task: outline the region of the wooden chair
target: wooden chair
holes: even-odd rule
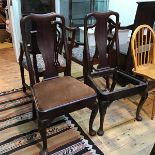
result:
[[[148,79],[155,80],[155,34],[152,28],[148,25],[141,25],[137,27],[133,33],[131,41],[131,48],[134,65],[134,67],[132,71],[136,74],[143,76]],[[152,114],[151,119],[155,118],[154,117],[155,107],[155,93],[154,95],[153,106],[152,110]]]
[[[116,50],[114,54],[114,52],[112,47],[115,46],[115,43],[117,40],[116,36],[112,34],[112,29],[114,33],[116,30],[117,32],[119,25],[119,20],[118,15],[116,12],[110,11],[108,13],[104,14],[106,16],[101,18],[106,18],[106,19],[102,26],[104,29],[104,33],[106,33],[105,39],[104,37],[102,41],[104,43],[108,42],[109,43],[105,45],[108,47],[107,54],[110,54],[109,61],[109,62],[112,66],[113,63],[115,64],[116,59]],[[99,63],[98,56],[98,50],[96,47],[97,41],[96,43],[95,36],[96,24],[92,24],[96,21],[93,19],[87,19],[86,20],[87,16],[83,19],[86,21],[84,27],[84,32],[83,36],[84,38],[87,37],[87,38],[90,42],[89,46],[90,58],[90,64],[92,67],[93,70],[93,66]],[[80,42],[75,42],[74,47],[72,50],[72,60],[80,65],[84,66],[84,59],[83,59],[85,52],[84,43]],[[86,78],[87,74],[85,71],[84,67],[83,69],[83,73],[84,79]],[[113,15],[113,20],[111,19],[112,17]],[[91,34],[91,39],[90,36],[90,32]],[[111,62],[112,61],[113,61],[115,62]],[[81,33],[80,35],[82,35]]]
[[[44,76],[45,66],[42,55],[38,47],[38,45],[36,39],[37,31],[32,29],[26,27],[27,33],[29,35],[29,39],[27,47],[29,51],[30,55],[30,58],[33,64],[36,77],[36,82],[38,82],[40,81],[39,78]],[[56,44],[56,49],[58,52],[58,63],[60,63],[59,70],[59,72],[63,72],[66,64],[66,61],[63,52],[63,48],[61,44],[62,44],[62,35],[60,31],[60,28],[59,30],[57,26],[56,28],[56,37],[57,39]],[[29,88],[29,83],[28,85],[25,81],[25,75],[24,70],[28,70],[28,67],[26,58],[25,53],[23,49],[23,45],[21,42],[20,46],[21,52],[20,51],[19,62],[21,74],[22,84],[23,88],[23,92],[26,92],[26,88]],[[68,43],[69,48],[72,48],[74,43],[75,37],[75,33],[76,29],[75,28],[67,27],[65,26],[66,31],[67,31],[70,38],[70,41],[67,40],[67,45]],[[61,26],[60,24],[59,26]]]
[[[41,154],[46,155],[48,154],[47,145],[46,129],[52,120],[56,117],[87,107],[93,110],[92,111],[89,123],[89,133],[95,133],[92,128],[92,123],[97,112],[96,101],[96,94],[94,90],[88,86],[70,76],[71,65],[71,61],[70,50],[68,49],[67,42],[65,26],[65,21],[64,17],[55,13],[49,13],[47,14],[31,14],[22,18],[21,21],[21,28],[23,44],[23,49],[26,55],[26,57],[30,79],[31,88],[34,99],[34,105],[37,116],[38,123],[38,127],[41,137],[43,141],[43,148]],[[28,21],[32,21],[36,24],[36,28],[37,32],[36,38],[39,50],[42,54],[45,65],[44,78],[42,82],[36,83],[36,81],[33,63],[31,61],[30,54],[27,46],[29,42],[28,38],[28,34],[26,32],[26,25]],[[62,38],[62,43],[64,51],[64,56],[66,60],[66,65],[64,69],[64,76],[59,78],[58,73],[58,67],[60,67],[60,63],[58,63],[58,56],[56,34],[56,28],[57,24],[59,26],[59,30],[61,29]]]
[[[137,94],[141,94],[143,96],[142,97],[139,104],[137,108],[136,117],[137,120],[141,120],[140,113],[141,108],[147,97],[146,93],[147,83],[144,82],[119,70],[115,68],[110,67],[109,60],[110,53],[106,52],[109,50],[107,46],[107,31],[105,27],[106,27],[107,20],[109,17],[109,15],[116,15],[117,19],[117,21],[119,17],[117,13],[111,12],[107,12],[109,13],[92,13],[87,15],[84,22],[84,26],[86,27],[84,33],[86,34],[87,32],[87,21],[91,18],[92,18],[96,21],[95,24],[95,33],[96,47],[98,50],[98,63],[97,67],[94,72],[93,70],[92,72],[91,61],[89,43],[87,36],[87,35],[85,35],[84,42],[85,46],[84,55],[84,65],[85,73],[87,73],[87,78],[86,83],[95,89],[97,93],[98,103],[100,115],[100,126],[98,131],[98,135],[103,135],[104,131],[103,130],[103,123],[107,108],[113,101],[130,96]],[[123,78],[129,83],[130,83],[131,87],[121,87],[117,85],[118,81],[118,77]],[[118,29],[116,28],[114,32],[113,32],[115,37],[116,37],[111,44],[115,43],[116,49],[120,50],[119,49],[118,42],[119,44],[118,37]],[[108,77],[106,78],[110,80],[108,84],[103,77]],[[116,52],[116,62],[118,56]],[[100,82],[99,83],[97,78],[99,78]],[[113,46],[110,47],[113,48]]]
[[[119,30],[128,30],[132,31],[131,36],[127,42],[125,43],[120,43],[119,55],[118,64],[117,63],[118,67],[119,68],[127,72],[132,73],[133,63],[132,57],[131,54],[131,38],[134,31],[139,25],[146,24],[153,28],[155,21],[155,12],[154,14],[155,6],[155,1],[141,1],[136,3],[138,4],[138,5],[134,21],[134,23],[130,25],[125,26],[121,25],[120,24]],[[115,66],[114,63],[113,66]]]

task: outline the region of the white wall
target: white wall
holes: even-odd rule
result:
[[[18,60],[18,59],[20,51],[21,34],[20,27],[21,11],[21,7],[20,0],[12,0],[12,3],[10,3],[10,0],[6,1],[8,2],[9,16],[10,22],[11,20],[11,25],[12,29],[11,30],[12,38],[14,49],[14,50],[16,54],[17,62]]]
[[[119,13],[120,17],[121,26],[125,26],[131,24],[133,24],[136,12],[137,6],[137,0],[109,0],[109,10],[115,11]]]

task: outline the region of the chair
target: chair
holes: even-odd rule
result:
[[[141,25],[137,27],[133,33],[131,40],[131,50],[134,64],[134,68],[132,70],[135,74],[143,76],[147,79],[150,79],[154,81],[155,83],[155,34],[152,28],[148,25]],[[151,120],[152,119],[154,118],[155,106],[155,93],[154,95],[154,99],[153,104]]]
[[[91,66],[91,61],[89,43],[87,35],[86,36],[85,34],[84,42],[85,46],[84,55],[84,65],[85,71],[87,74],[87,81],[86,79],[87,84],[94,88],[95,89],[97,93],[98,103],[100,115],[100,126],[98,132],[97,132],[100,136],[104,134],[103,127],[104,118],[106,113],[107,107],[114,101],[123,98],[131,96],[137,94],[141,94],[142,96],[137,108],[136,117],[137,120],[141,120],[140,112],[141,108],[147,97],[147,83],[144,82],[116,68],[112,68],[108,62],[110,54],[107,55],[109,49],[107,47],[107,30],[105,29],[107,21],[110,15],[115,15],[118,21],[119,17],[118,13],[113,12],[109,12],[107,13],[92,13],[87,15],[84,22],[85,31],[83,32],[86,34],[87,32],[87,28],[89,19],[93,18],[95,21],[95,35],[96,47],[98,50],[98,57],[99,63],[96,68],[95,71],[92,71]],[[130,87],[120,87],[118,84],[118,77],[123,78],[129,83],[130,83]],[[118,39],[118,29],[116,28],[114,32],[114,42],[110,44],[115,44],[116,50],[117,48],[119,52]],[[104,80],[105,76],[109,79],[109,83],[108,83]],[[118,56],[116,52],[116,62]],[[98,83],[98,79],[103,82]],[[113,48],[113,46],[110,47]]]
[[[110,12],[113,13],[111,12],[113,11],[109,11],[108,15],[109,15],[106,22],[103,27],[104,27],[105,31],[105,33],[108,35],[104,38],[103,42],[106,41],[104,42],[108,41],[108,43],[107,45],[109,49],[107,52],[107,55],[109,52],[110,56],[109,58],[109,62],[111,65],[115,62],[111,62],[111,61],[115,61],[116,51],[113,51],[113,48],[111,48],[116,41],[116,37],[112,34],[112,29],[114,32],[117,28],[118,29],[119,22],[118,18],[114,18],[115,17],[116,17],[115,13],[110,16]],[[83,34],[79,34],[82,35],[85,37],[88,37],[88,39],[90,42],[91,43],[89,47],[90,55],[90,59],[92,68],[93,70],[93,66],[99,63],[98,56],[98,49],[96,47],[95,37],[94,34],[96,25],[92,23],[95,21],[93,19],[89,19],[89,21],[87,21],[91,24],[86,27],[85,25],[84,28],[85,29],[88,31],[83,30],[86,32]],[[84,45],[84,43],[75,41],[75,45],[72,50],[72,60],[80,65],[84,66],[84,61],[83,56],[85,52]],[[85,80],[87,75],[87,74],[83,67],[83,74]],[[114,16],[112,20],[112,15]],[[115,26],[114,24],[115,22]],[[80,78],[79,76],[78,78]]]
[[[52,120],[56,117],[87,107],[91,109],[92,111],[89,123],[89,132],[96,132],[92,128],[92,123],[94,119],[97,112],[96,99],[96,94],[94,90],[88,86],[74,78],[70,76],[71,62],[70,49],[68,49],[67,42],[65,26],[65,21],[64,17],[55,13],[50,13],[46,14],[31,14],[22,18],[21,21],[21,28],[23,44],[23,49],[26,55],[26,57],[30,79],[31,88],[34,99],[34,118],[36,110],[36,114],[38,123],[38,127],[41,137],[43,141],[43,148],[41,154],[45,155],[48,154],[47,145],[46,129]],[[28,39],[28,35],[26,32],[26,25],[28,21],[32,21],[36,24],[36,28],[37,32],[36,39],[38,46],[39,50],[43,56],[43,60],[45,64],[45,69],[43,79],[43,81],[36,83],[35,76],[34,67],[31,62],[30,54],[27,46],[29,41]],[[62,38],[62,42],[64,54],[66,61],[66,65],[64,71],[64,76],[58,76],[58,68],[60,65],[58,62],[58,56],[56,34],[56,26],[59,26],[59,30],[61,30]]]
[[[27,32],[29,36],[29,41],[27,45],[30,55],[30,58],[34,67],[34,69],[36,77],[36,82],[40,82],[39,78],[44,76],[45,66],[42,55],[38,47],[38,45],[36,39],[37,32],[35,29],[35,24],[31,22],[29,22],[26,26]],[[56,29],[56,39],[57,37],[56,44],[56,49],[58,52],[58,62],[56,63],[60,63],[59,70],[59,72],[63,72],[66,65],[66,61],[63,53],[62,42],[62,35],[59,28],[57,26]],[[28,85],[25,81],[25,70],[29,71],[28,70],[28,66],[25,53],[23,49],[23,45],[24,44],[20,43],[20,50],[19,63],[21,74],[22,84],[23,88],[23,92],[26,92],[26,89],[29,89],[29,83]],[[70,41],[67,41],[69,48],[72,48],[75,38],[75,33],[76,29],[65,26],[66,31],[67,31],[70,38]]]
[[[132,73],[133,63],[132,57],[131,54],[131,38],[134,31],[139,25],[146,24],[153,28],[155,21],[155,16],[154,12],[155,8],[155,1],[140,1],[142,2],[138,2],[137,1],[138,5],[134,21],[134,23],[130,25],[126,26],[124,26],[120,25],[119,29],[122,30],[131,30],[132,32],[128,42],[122,44],[121,42],[120,45],[120,49],[118,63],[118,68],[119,68],[127,72]],[[115,66],[114,63],[113,66]]]
[[[154,155],[155,153],[155,142],[153,146],[153,147],[150,153],[150,155]]]

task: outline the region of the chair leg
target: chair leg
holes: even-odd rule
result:
[[[24,72],[24,68],[20,65],[21,78],[22,82],[23,90],[24,94],[26,92],[25,81]]]
[[[91,136],[95,136],[96,135],[96,131],[94,130],[93,129],[93,123],[98,111],[98,104],[96,103],[92,110],[89,122],[89,133]]]
[[[109,76],[107,76],[105,77],[106,81],[106,88],[109,89],[110,85]]]
[[[153,103],[152,112],[151,119],[153,120],[154,119],[155,107],[155,93],[154,91],[154,96]]]
[[[138,121],[142,121],[142,117],[140,115],[140,111],[148,96],[148,90],[144,90],[146,91],[143,93],[137,108],[136,115],[136,120]]]
[[[40,154],[43,155],[48,155],[47,145],[47,141],[46,130],[46,122],[48,121],[39,120],[38,123],[38,129],[41,136],[41,138],[43,142],[43,148]]]
[[[32,106],[32,119],[35,120],[36,120],[36,115],[37,117],[36,113],[35,104],[34,106],[35,103],[33,101]]]
[[[97,133],[100,137],[101,136],[104,134],[103,127],[104,120],[107,108],[108,107],[110,103],[106,101],[99,101],[99,106],[100,120],[100,126]]]

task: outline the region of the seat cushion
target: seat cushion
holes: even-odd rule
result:
[[[78,61],[83,62],[83,46],[79,46],[72,49],[72,57],[77,59]],[[92,59],[95,53],[95,47],[94,46],[90,46],[89,51],[90,49],[90,58]]]
[[[45,65],[43,59],[42,54],[38,54],[36,55],[37,63],[38,72],[42,72],[45,71]],[[60,66],[65,67],[66,65],[66,61],[62,55],[58,54],[58,60],[60,64]],[[27,66],[26,56],[23,57],[23,62],[22,63]],[[33,56],[34,55],[30,54],[31,61],[33,62]]]
[[[34,86],[34,95],[36,99],[37,103],[37,106],[38,110],[43,111],[45,111],[53,108],[57,108],[60,106],[64,106],[80,100],[83,99],[89,98],[96,95],[95,91],[93,89],[81,82],[76,79],[69,76],[64,76],[66,77],[61,77],[50,80],[46,80],[35,85]]]

